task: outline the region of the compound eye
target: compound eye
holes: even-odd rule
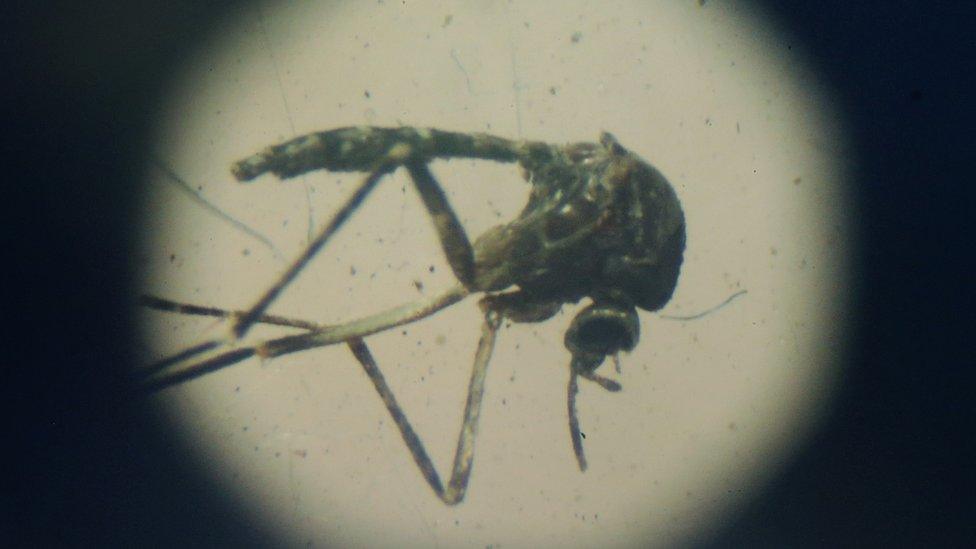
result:
[[[606,356],[613,355],[620,351],[630,351],[638,344],[640,330],[639,321],[635,308],[609,303],[591,305],[580,312],[574,319],[565,337],[565,345],[571,352],[579,365],[590,370],[597,368]]]

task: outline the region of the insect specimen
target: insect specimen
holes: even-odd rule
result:
[[[180,313],[230,318],[230,335],[202,343],[153,364],[144,371],[143,388],[154,392],[255,357],[270,358],[337,343],[347,344],[373,383],[428,484],[443,502],[454,505],[464,498],[473,462],[474,447],[487,369],[501,322],[541,322],[554,316],[564,304],[587,298],[592,302],[575,316],[564,338],[571,356],[566,402],[572,446],[581,471],[587,467],[575,406],[579,377],[593,382],[610,391],[620,391],[620,384],[595,372],[611,356],[619,371],[618,353],[632,350],[638,343],[640,327],[636,309],[658,311],[670,300],[679,275],[685,244],[685,219],[674,190],[657,170],[619,144],[611,134],[602,133],[598,142],[561,145],[431,129],[362,127],[336,129],[303,136],[268,148],[233,165],[232,172],[239,181],[248,181],[269,172],[285,180],[317,169],[366,172],[366,176],[336,214],[270,289],[247,311],[230,311],[145,296],[142,303],[152,308]],[[442,295],[342,324],[324,325],[266,314],[272,303],[375,189],[384,176],[401,167],[407,171],[432,220],[448,263],[459,283]],[[483,294],[479,302],[484,316],[450,480],[445,489],[424,447],[402,411],[364,341],[366,336],[427,317],[475,293]],[[528,203],[515,220],[489,229],[472,244],[428,165],[434,159],[466,158],[518,164],[531,189]],[[244,346],[236,345],[257,322],[299,328],[304,332]],[[173,371],[174,364],[191,363]]]

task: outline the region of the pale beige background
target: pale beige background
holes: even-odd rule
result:
[[[240,14],[214,33],[160,109],[157,158],[192,183],[207,200],[268,237],[275,251],[192,202],[157,171],[150,170],[143,256],[146,291],[174,299],[234,308],[248,307],[305,244],[311,223],[324,224],[359,176],[322,173],[284,183],[267,176],[245,186],[231,181],[229,164],[263,147],[302,133],[346,125],[417,125],[560,142],[593,140],[605,129],[661,170],[674,185],[686,212],[689,242],[679,286],[665,313],[686,314],[708,308],[743,287],[750,292],[725,309],[691,323],[644,314],[641,345],[623,360],[622,393],[610,394],[584,383],[578,402],[591,469],[581,475],[571,452],[565,414],[568,355],[561,340],[576,306],[544,324],[503,329],[489,375],[473,475],[466,500],[456,508],[443,505],[426,485],[368,381],[346,347],[332,347],[261,363],[256,359],[157,396],[226,486],[268,517],[288,543],[313,545],[479,547],[674,545],[700,535],[762,486],[812,426],[828,401],[836,372],[832,358],[843,343],[846,247],[843,131],[822,81],[808,70],[799,47],[758,14],[721,2],[412,2],[270,3]],[[272,308],[273,312],[328,322],[346,320],[443,290],[453,283],[428,219],[405,177],[398,173],[384,184],[333,243]],[[377,359],[443,475],[447,477],[480,320],[473,298],[421,323],[370,338]],[[516,215],[528,191],[511,166],[457,160],[432,166],[472,235]],[[223,332],[226,326],[207,320],[146,312],[147,361]]]

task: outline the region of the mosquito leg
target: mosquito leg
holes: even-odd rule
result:
[[[179,363],[214,349],[220,346],[220,341],[211,340],[190,347],[172,355],[168,356],[153,363],[142,372],[139,373],[141,377],[146,378],[164,370],[175,364]]]
[[[484,324],[475,357],[462,424],[454,460],[451,477],[447,489],[442,498],[446,504],[456,504],[462,500],[467,488],[474,456],[474,443],[476,438],[487,369],[494,347],[497,333],[502,319],[501,315],[489,308],[486,308]]]
[[[473,249],[465,231],[447,199],[443,190],[430,171],[425,161],[412,161],[406,165],[427,210],[433,221],[445,253],[455,275],[464,285],[470,287],[474,281],[475,273]]]
[[[248,312],[238,318],[232,328],[232,332],[235,339],[240,339],[260,317],[277,297],[305,266],[324,246],[327,242],[349,218],[376,186],[382,177],[393,170],[400,161],[391,155],[366,177],[359,187],[334,216],[330,222],[306,248],[304,252],[298,257],[272,287],[250,308]]]
[[[178,371],[158,376],[143,384],[143,391],[153,392],[191,380],[235,364],[256,355],[269,358],[313,348],[326,346],[349,341],[422,319],[458,302],[470,293],[467,289],[460,285],[428,300],[409,304],[339,325],[323,326],[307,333],[287,336],[269,340],[250,346],[228,351],[188,366]],[[170,357],[147,367],[150,376],[176,362]],[[199,354],[214,348],[212,347],[193,354]]]
[[[151,309],[188,315],[213,317],[227,319],[239,317],[247,312],[240,310],[231,310],[178,302],[146,294],[141,296],[140,303]],[[324,325],[310,321],[266,314],[259,317],[258,322],[262,324],[267,324],[288,327],[299,328],[311,331],[325,329]]]
[[[437,496],[443,499],[444,495],[444,489],[439,476],[422,442],[402,410],[368,348],[360,337],[347,342],[349,347],[366,372],[383,401],[394,422],[398,428],[415,462],[426,480]]]
[[[482,334],[475,356],[463,421],[454,459],[451,478],[445,491],[438,474],[419,437],[413,429],[364,342],[359,338],[351,339],[348,344],[370,378],[398,428],[415,462],[430,486],[441,500],[450,505],[458,504],[465,495],[473,462],[474,448],[487,368],[492,353],[501,316],[491,309],[487,309]]]
[[[246,311],[234,311],[179,302],[144,294],[140,300],[141,304],[151,309],[188,315],[222,318],[237,318]],[[207,341],[160,360],[141,370],[138,375],[144,379],[151,377],[171,366],[208,351],[219,347],[219,342],[213,341]],[[324,325],[300,319],[296,319],[272,315],[263,315],[259,318],[258,323],[288,327],[299,328],[311,331],[325,329]]]
[[[181,370],[156,377],[142,383],[140,387],[140,393],[148,394],[195,379],[243,361],[256,355],[258,350],[254,347],[244,347],[224,352],[212,358],[196,363],[192,366]],[[157,363],[148,368],[150,375],[161,370],[166,366],[160,367]]]
[[[434,220],[451,264],[459,279],[470,284],[474,277],[473,256],[470,243],[437,184],[423,163],[433,158],[467,157],[506,162],[519,162],[526,165],[553,154],[553,149],[544,143],[509,140],[485,134],[467,134],[428,129],[363,127],[359,128],[343,128],[306,135],[266,149],[233,165],[232,172],[239,181],[249,181],[266,172],[271,172],[282,178],[290,178],[318,169],[337,171],[372,171],[359,188],[301,255],[280,278],[232,327],[233,340],[239,340],[266,310],[275,299],[361,204],[383,176],[409,160],[414,179]]]
[[[270,287],[250,309],[236,317],[231,329],[231,341],[221,338],[212,340],[196,346],[177,355],[179,361],[183,361],[230,342],[240,340],[254,324],[258,322],[270,305],[306,265],[324,246],[360,205],[375,187],[382,177],[394,169],[399,162],[391,159],[383,163],[366,178],[329,223],[307,247],[303,253],[294,261],[276,283]]]

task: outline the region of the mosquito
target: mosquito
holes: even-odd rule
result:
[[[619,353],[632,351],[639,341],[640,325],[636,308],[657,312],[671,299],[680,272],[686,237],[684,215],[674,189],[660,172],[620,144],[610,133],[602,133],[597,143],[550,144],[537,141],[513,140],[482,133],[463,133],[421,128],[347,127],[309,134],[265,149],[234,164],[230,170],[238,181],[247,182],[269,172],[283,180],[321,169],[338,172],[366,172],[366,176],[333,217],[271,287],[248,310],[234,311],[143,296],[143,304],[153,309],[229,319],[229,334],[197,345],[150,365],[140,374],[142,390],[153,393],[256,357],[266,359],[333,344],[346,343],[373,383],[428,485],[446,505],[462,502],[469,482],[487,369],[502,320],[531,324],[552,318],[563,306],[587,298],[591,302],[575,316],[563,339],[570,354],[567,407],[571,445],[581,472],[587,468],[575,402],[580,377],[615,393],[622,385],[595,372],[611,356],[619,374]],[[400,168],[406,169],[434,225],[444,253],[458,283],[440,295],[345,323],[328,325],[267,314],[269,307],[368,197],[385,176]],[[458,302],[472,294],[481,294],[479,305],[484,317],[468,388],[468,394],[450,478],[445,488],[424,446],[394,396],[364,340],[369,335],[420,320]],[[513,221],[489,229],[472,243],[428,166],[433,160],[464,158],[517,164],[531,189],[528,203]],[[303,332],[242,346],[239,341],[258,323],[300,328]]]

